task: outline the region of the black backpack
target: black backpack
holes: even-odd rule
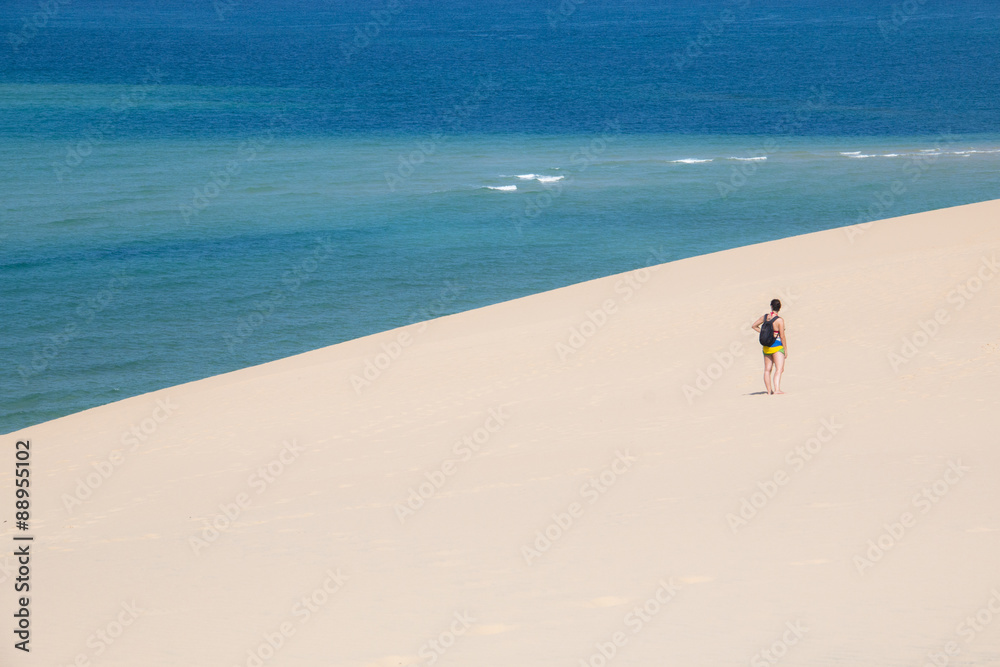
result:
[[[780,316],[777,315],[769,321],[765,314],[763,323],[761,326],[759,336],[759,341],[762,346],[771,347],[775,341],[777,335],[774,329],[773,324]]]

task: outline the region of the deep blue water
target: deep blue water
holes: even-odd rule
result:
[[[375,2],[71,2],[19,0],[0,8],[0,365],[0,433],[136,394],[313,349],[400,325],[634,268],[648,262],[653,248],[664,261],[854,222],[997,198],[1000,180],[1000,5],[986,2],[932,0],[904,2],[738,0],[730,2],[483,2],[379,0]],[[897,179],[907,188],[884,211],[873,203]]]

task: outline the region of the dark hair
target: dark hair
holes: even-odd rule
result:
[[[772,299],[770,303],[770,306],[772,310],[776,312],[780,311],[781,305],[781,304],[780,300],[776,299]]]

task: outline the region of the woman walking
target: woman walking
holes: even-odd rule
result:
[[[787,357],[787,337],[783,318],[777,314],[781,307],[781,303],[779,299],[774,299],[770,302],[771,312],[762,316],[755,321],[753,329],[760,333],[759,340],[763,347],[764,361],[764,382],[768,394],[784,394],[780,389],[780,383],[785,361]]]

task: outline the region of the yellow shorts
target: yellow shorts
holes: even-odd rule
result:
[[[771,347],[763,346],[763,354],[768,356],[776,353],[780,353],[784,354],[784,345],[776,345],[778,346]]]

